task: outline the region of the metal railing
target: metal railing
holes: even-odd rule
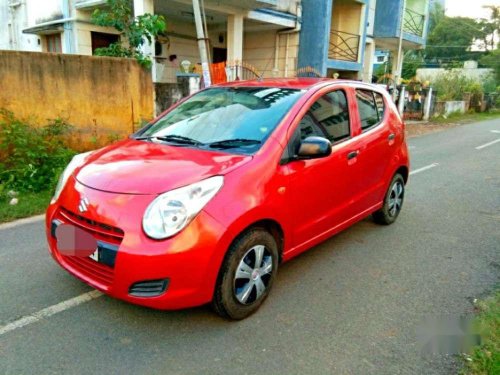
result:
[[[405,9],[403,28],[404,31],[417,36],[422,37],[424,29],[425,21],[425,15],[419,13],[410,9]]]
[[[360,35],[350,33],[336,30],[331,30],[330,35],[329,51],[328,55],[330,59],[354,62],[358,62],[359,52]]]

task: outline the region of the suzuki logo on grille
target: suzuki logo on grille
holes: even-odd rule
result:
[[[90,204],[87,198],[85,197],[80,200],[79,207],[78,207],[80,212],[86,212],[88,209],[89,204]]]

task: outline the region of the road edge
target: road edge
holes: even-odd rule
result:
[[[37,215],[12,221],[1,224],[0,225],[0,230],[3,230],[22,225],[34,223],[43,220],[45,216],[45,214],[39,214],[41,215]]]

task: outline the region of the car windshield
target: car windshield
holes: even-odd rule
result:
[[[296,89],[268,87],[221,87],[207,89],[196,94],[166,114],[144,130],[136,134],[135,139],[145,139],[172,144],[179,146],[196,147],[204,149],[211,149],[228,150],[232,152],[253,153],[258,150],[288,111],[305,91]]]

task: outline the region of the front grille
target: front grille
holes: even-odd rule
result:
[[[158,296],[162,294],[166,291],[168,285],[169,279],[162,279],[160,280],[155,280],[143,281],[132,284],[129,289],[129,294],[134,296],[143,297],[151,297]]]
[[[111,241],[114,243],[121,243],[124,233],[121,229],[105,224],[86,218],[62,207],[61,207],[59,212],[61,217],[63,221],[69,224],[75,225],[91,233],[98,239],[106,241]]]
[[[98,241],[98,246],[100,253],[100,263],[94,260],[86,257],[69,256],[61,255],[62,258],[67,265],[90,280],[100,284],[104,287],[108,287],[112,284],[114,272],[113,267],[117,250],[123,239],[125,233],[121,229],[86,218],[62,207],[61,207],[58,213],[56,222],[70,224],[80,228],[93,235]],[[101,263],[104,262],[109,264]]]
[[[106,287],[108,287],[112,284],[113,280],[113,268],[103,264],[97,262],[89,258],[84,257],[68,256],[62,256],[63,260],[72,268],[79,272],[84,276],[101,284]]]

